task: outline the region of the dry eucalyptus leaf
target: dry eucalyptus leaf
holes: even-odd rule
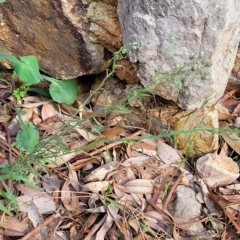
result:
[[[79,210],[79,197],[73,192],[71,190],[69,186],[70,184],[70,180],[66,180],[62,188],[61,193],[61,200],[64,206],[67,210],[71,212],[75,212]]]
[[[99,181],[104,179],[108,173],[116,169],[119,165],[119,163],[115,161],[114,162],[110,162],[101,166],[94,170],[88,175],[86,177],[84,181],[86,182],[95,181]]]
[[[159,140],[158,143],[158,155],[161,161],[163,161],[165,163],[164,168],[168,167],[169,166],[174,163],[176,164],[180,162],[182,160],[181,157],[177,151],[173,148],[167,144]]]
[[[104,223],[97,233],[96,238],[98,240],[105,240],[106,233],[112,225],[113,221],[118,222],[121,220],[121,217],[117,214],[119,210],[118,208],[110,204],[108,206],[108,215],[105,222]]]
[[[28,212],[28,205],[33,202],[34,204],[37,208],[39,213],[42,214],[47,214],[55,212],[56,210],[55,202],[53,201],[51,196],[50,196],[46,193],[32,193],[34,194],[30,194],[18,197],[16,199],[18,203],[21,212]]]
[[[73,164],[69,164],[70,171],[69,172],[69,179],[71,184],[75,191],[79,192],[80,186],[78,178],[77,173],[74,169],[72,165]]]
[[[124,185],[125,189],[125,191],[129,193],[144,194],[151,193],[153,192],[154,182],[153,180],[147,179],[136,179],[128,182]]]
[[[32,188],[28,186],[25,184],[16,184],[15,186],[18,191],[22,191],[20,192],[24,195],[26,195],[40,193],[41,193],[41,191],[37,189]]]
[[[27,222],[20,222],[16,217],[8,216],[0,216],[1,221],[0,222],[0,228],[12,230],[17,231],[20,233],[25,234],[29,231],[29,226]]]
[[[133,193],[131,194],[133,198],[140,208],[141,211],[145,211],[148,205],[147,201],[146,200],[143,196],[143,194],[137,194]]]
[[[131,219],[131,217],[128,221],[129,226],[130,226],[134,229],[135,233],[138,233],[140,229],[140,226],[138,220],[135,218]]]
[[[108,139],[112,139],[119,135],[120,134],[127,132],[125,131],[127,130],[119,126],[114,126],[116,127],[108,128],[102,132],[102,135],[106,137]]]
[[[59,113],[56,109],[53,103],[45,103],[45,105],[44,103],[42,107],[41,116],[43,121],[47,120],[47,119],[52,117],[60,115],[59,114]]]
[[[69,239],[66,232],[62,231],[56,231],[55,233],[54,240],[69,240]]]
[[[69,161],[75,156],[75,153],[73,152],[69,152],[71,153],[64,154],[60,152],[59,152],[57,157],[49,158],[48,161],[49,162],[51,163],[46,166],[49,168],[55,168],[62,165],[67,163]]]
[[[111,182],[109,181],[97,181],[99,182],[94,182],[88,183],[82,186],[82,191],[90,191],[95,193],[102,192],[102,191],[105,192],[108,188]]]
[[[114,175],[114,179],[116,183],[120,185],[124,185],[127,182],[131,180],[136,179],[136,175],[135,174],[132,170],[131,168],[126,168],[121,167],[119,170],[118,169]]]
[[[167,226],[169,225],[165,223],[169,221],[170,224],[171,220],[170,219],[166,219],[166,216],[161,215],[159,212],[155,211],[148,211],[146,215],[145,214],[145,219],[144,221],[147,225],[153,229],[154,229],[158,231],[162,231],[166,233],[167,232],[170,230],[171,232],[171,226]],[[170,232],[169,234],[171,234]],[[166,224],[163,224],[164,223]]]
[[[75,130],[86,140],[90,142],[95,140],[96,139],[100,137],[97,135],[95,135],[88,131],[84,129],[78,128],[80,127],[75,127],[74,130]]]
[[[222,135],[223,138],[227,143],[236,153],[240,154],[240,138],[236,135],[238,134],[232,133],[231,133],[229,129],[229,133],[223,134]],[[219,126],[222,128],[226,127],[228,125],[225,123],[223,123]]]
[[[142,155],[134,157],[128,159],[122,163],[121,162],[121,166],[130,167],[134,165],[135,166],[141,166],[145,164],[149,159],[149,156],[145,155]]]

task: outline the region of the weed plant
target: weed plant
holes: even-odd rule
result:
[[[18,135],[15,144],[20,150],[20,154],[17,156],[16,161],[10,164],[0,164],[0,181],[6,190],[0,190],[0,194],[9,204],[9,209],[0,204],[0,210],[10,215],[12,211],[17,211],[17,205],[15,198],[10,189],[5,182],[9,180],[12,181],[22,182],[28,185],[36,188],[37,187],[33,181],[29,180],[28,176],[31,172],[36,178],[41,178],[43,172],[47,172],[46,164],[60,155],[64,155],[73,151],[80,153],[88,154],[87,150],[96,144],[103,141],[107,144],[115,140],[102,140],[100,134],[98,139],[84,147],[70,150],[64,141],[62,140],[64,135],[69,134],[77,126],[81,126],[86,122],[97,116],[103,111],[110,113],[115,112],[122,114],[128,114],[130,112],[126,105],[130,101],[139,101],[140,105],[142,97],[152,95],[152,92],[156,84],[161,84],[169,82],[175,85],[180,89],[184,88],[182,82],[191,72],[196,72],[194,58],[190,58],[191,62],[187,63],[183,67],[170,74],[166,74],[156,71],[154,78],[146,87],[133,87],[127,92],[126,96],[110,106],[94,112],[84,119],[80,119],[77,117],[82,108],[84,108],[93,96],[99,93],[102,89],[106,80],[113,75],[117,65],[117,61],[122,59],[128,50],[131,49],[136,48],[136,44],[130,44],[123,47],[113,55],[111,69],[107,70],[105,78],[102,82],[94,91],[90,91],[90,94],[88,98],[62,127],[53,135],[45,134],[39,142],[38,130],[31,124],[25,123],[20,119],[23,113],[15,104],[15,108],[21,128],[20,136]],[[142,137],[141,136],[130,140],[133,141],[137,141],[148,138],[150,139],[171,138],[180,134],[189,134],[193,132],[206,131],[217,134],[229,133],[229,128],[223,129],[219,133],[219,129],[209,128],[197,126],[194,129],[175,132],[167,132],[157,135],[147,134]],[[51,83],[61,81],[42,75],[37,71],[38,80],[43,78],[53,82]],[[3,57],[9,60],[13,60],[19,64],[24,60],[16,58],[11,59],[2,53],[0,53],[0,57]],[[34,132],[35,136],[35,142],[32,146],[31,140]],[[201,67],[210,67],[210,62]],[[123,139],[122,142],[127,143],[128,141]],[[202,60],[202,55],[198,59]],[[236,129],[231,131],[237,131]],[[22,145],[23,141],[25,145]]]

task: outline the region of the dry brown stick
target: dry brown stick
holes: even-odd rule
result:
[[[43,223],[45,227],[46,226],[49,225],[49,224],[58,218],[62,217],[61,216],[58,212],[57,214],[54,214],[49,217],[46,219],[45,219]],[[23,240],[29,240],[29,239],[40,231],[40,226],[38,226],[35,228],[22,238],[20,239]]]
[[[117,146],[123,143],[122,141],[118,141],[118,142],[111,143],[106,146],[104,146],[88,154],[91,156],[93,156],[97,154],[103,152],[101,151],[105,151]],[[142,134],[146,131],[143,130],[140,130],[130,135],[123,139],[125,140],[129,140]]]
[[[162,192],[167,181],[169,178],[170,171],[169,167],[166,171],[166,172],[163,179],[162,180],[159,187],[158,188],[155,192],[153,196],[147,209],[147,213],[149,211],[153,211],[155,206],[156,206],[157,201],[160,196],[161,192]]]
[[[88,157],[84,159],[79,160],[73,163],[72,164],[75,170],[77,170],[79,165],[82,165],[83,163],[91,160],[93,156],[94,156],[102,152],[103,151],[105,151],[117,146],[123,143],[122,141],[118,141],[118,142],[111,143],[96,150],[87,154],[90,157]],[[130,135],[123,139],[125,140],[129,140],[144,133],[146,131],[142,130],[140,130]],[[76,155],[75,157],[77,157]]]
[[[90,156],[91,156],[91,157],[96,155],[102,152],[103,151],[105,151],[117,146],[123,143],[122,141],[118,141],[118,142],[111,143],[96,150],[87,154]],[[129,140],[144,133],[146,131],[142,130],[140,130],[130,135],[123,139],[125,140]],[[79,160],[72,164],[75,168],[76,167],[80,164],[81,164],[87,159],[87,160],[92,158],[87,158],[85,159],[83,159]]]
[[[8,151],[9,151],[9,149],[11,146],[6,142],[0,138],[0,143],[5,146],[3,148]],[[12,150],[17,156],[19,153],[19,151],[14,147],[13,146]]]
[[[163,205],[163,211],[165,211],[167,207],[173,193],[173,192],[178,185],[180,183],[184,176],[183,177],[183,173],[182,172],[172,186],[166,199]]]

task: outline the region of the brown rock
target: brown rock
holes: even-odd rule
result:
[[[197,110],[189,111],[191,110],[181,112],[179,113],[169,120],[174,131],[186,131],[180,134],[175,137],[178,147],[181,150],[185,153],[192,155],[193,153],[191,150],[194,149],[194,153],[200,154],[212,152],[218,148],[218,135],[206,130],[200,130],[206,128],[218,128],[218,110],[212,106],[210,107],[203,107]]]
[[[64,79],[73,78],[84,75],[102,72],[109,66],[109,61],[111,58],[111,52],[121,47],[120,32],[117,19],[116,6],[112,5],[114,1],[96,2],[80,0],[81,1],[73,0],[69,1],[63,0],[41,0],[37,1],[31,0],[27,1],[9,0],[0,6],[0,51],[6,52],[16,56],[25,55],[34,55],[38,57],[41,70],[55,77]]]
[[[99,43],[109,50],[109,51],[114,52],[118,50],[122,45],[120,29],[120,25],[118,21],[116,6],[111,5],[106,3],[102,2],[91,2],[89,6],[88,5],[87,16],[88,20],[90,23],[90,27],[89,29],[90,33],[89,38],[91,42],[99,44]]]
[[[123,59],[117,62],[117,66],[115,70],[115,75],[121,80],[123,80],[130,84],[140,83],[138,82],[140,82],[138,78],[134,68],[133,67],[131,62],[126,58]]]

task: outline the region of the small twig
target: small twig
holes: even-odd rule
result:
[[[61,217],[62,216],[58,213],[56,214],[54,214],[49,217],[46,219],[45,219],[43,223],[45,227],[46,226],[49,225],[51,223],[56,220],[56,219]],[[40,231],[40,226],[38,226],[35,228],[27,234],[22,238],[20,239],[23,240],[29,240],[29,239]]]
[[[183,177],[183,173],[182,172],[172,186],[166,199],[163,205],[163,211],[165,211],[172,196],[173,192],[178,185],[180,183],[184,176]]]
[[[111,143],[106,146],[104,146],[88,154],[91,156],[93,156],[102,152],[103,151],[105,151],[115,147],[123,143],[122,141],[118,141],[118,142]],[[140,130],[126,137],[124,140],[128,140],[140,135],[144,133],[146,131],[144,130]]]
[[[5,146],[3,148],[8,151],[9,151],[10,147],[14,153],[17,155],[19,155],[19,151],[14,147],[12,149],[11,146],[9,144],[0,138],[0,143]]]
[[[161,182],[159,187],[155,192],[153,196],[147,209],[147,213],[149,211],[153,211],[156,206],[157,201],[161,194],[164,188],[165,184],[166,184],[168,179],[169,179],[170,170],[169,167],[166,171],[165,175]]]

